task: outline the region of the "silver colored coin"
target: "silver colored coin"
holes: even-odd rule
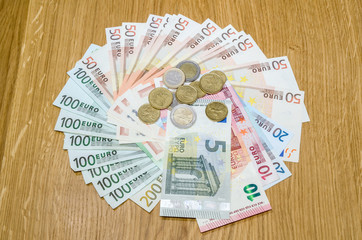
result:
[[[185,75],[186,79],[186,82],[192,82],[196,80],[200,75],[200,67],[196,62],[188,60],[186,60],[177,64],[176,68],[177,68],[183,71]]]
[[[185,76],[184,72],[177,68],[171,68],[165,72],[163,76],[163,82],[168,88],[175,89],[184,84],[185,80]]]
[[[191,106],[184,104],[180,104],[178,105],[172,109],[170,116],[170,118],[172,122],[176,127],[184,129],[187,128],[191,127],[195,122],[197,117],[196,118],[196,113]]]

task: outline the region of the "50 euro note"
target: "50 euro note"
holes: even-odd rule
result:
[[[235,136],[233,128],[233,136],[231,142],[231,207],[228,219],[208,219],[196,218],[201,232],[204,232],[251,216],[270,210],[271,207],[267,197],[263,189],[263,186],[247,153],[243,146],[244,144]]]
[[[119,141],[111,138],[109,138],[94,136],[79,134],[73,134],[65,132],[64,135],[64,142],[63,149],[70,150],[107,150],[112,149],[130,151],[139,151],[140,149],[137,144],[132,143],[126,144],[120,144]]]
[[[75,67],[67,73],[72,80],[74,80],[77,85],[89,96],[101,107],[105,110],[108,110],[110,106],[110,102],[105,96],[99,87],[87,73],[83,68],[77,68]],[[86,56],[88,56],[92,53],[100,49],[101,47],[94,44],[91,44],[90,46],[84,55],[82,59]],[[81,63],[80,59],[77,63]]]
[[[232,38],[237,35],[237,31],[231,24],[226,27],[218,32],[209,42],[204,45],[200,51],[196,53],[189,57],[190,61],[191,60],[199,58],[203,55],[205,55],[209,54],[218,49],[226,44],[227,44],[229,39]]]
[[[147,72],[140,78],[140,82],[143,83],[153,75],[162,69],[162,66],[168,62],[174,55],[180,51],[199,28],[200,24],[180,14],[172,18],[172,19],[163,30],[155,43],[153,47],[158,50],[154,57],[151,61],[146,68]]]
[[[128,79],[133,71],[135,65],[137,61],[142,45],[143,39],[145,36],[144,31],[146,27],[146,23],[127,22],[122,24],[122,32],[121,34],[123,39],[121,42],[121,47],[123,51],[123,55],[121,59],[121,64],[124,65],[124,77],[119,88],[119,93],[118,95],[122,94],[125,90],[129,88]]]
[[[257,61],[244,64],[240,64],[233,66],[229,66],[224,69],[226,75],[231,84],[236,86],[239,84],[249,86],[254,86],[258,87],[267,86],[265,87],[271,86],[272,87],[299,90],[297,82],[293,73],[291,65],[287,57],[281,57],[273,58],[261,61]],[[302,121],[306,122],[310,121],[307,111],[303,103],[303,110]]]
[[[206,116],[205,109],[210,100],[199,99],[191,106],[198,115],[194,125],[186,129],[178,129],[170,120],[170,114],[168,114],[166,144],[165,152],[163,161],[164,165],[163,174],[162,193],[160,209],[160,216],[197,218],[209,218],[228,219],[230,208],[230,151],[231,129],[231,103],[229,100],[221,101],[228,107],[228,114],[225,120],[218,122],[213,122]]]
[[[88,55],[86,55],[79,61],[78,61],[76,65],[72,70],[68,71],[68,75],[74,80],[77,80],[83,82],[91,82],[96,84],[99,89],[104,95],[107,99],[109,103],[113,103],[113,99],[114,99],[112,86],[111,79],[111,70],[108,53],[108,48],[107,44]],[[104,104],[108,107],[110,105]]]
[[[122,30],[122,26],[119,26],[115,27],[105,28],[107,42],[109,59],[111,76],[113,95],[114,96],[118,95],[119,86],[119,82],[123,79],[124,73],[124,65],[121,64],[122,51],[121,44],[122,36],[121,34]]]
[[[289,129],[294,133],[294,136],[282,154],[284,161],[298,162],[299,158],[301,134],[302,120],[303,110],[304,92],[295,90],[285,89],[278,89],[270,87],[249,87],[251,86],[233,85],[236,92],[245,103],[249,104],[267,116]]]
[[[146,186],[161,174],[163,172],[156,166],[155,166],[149,170],[145,171],[143,171],[135,176],[130,180],[126,183],[110,192],[104,196],[104,198],[109,205],[114,209],[119,206],[128,199],[139,191]]]
[[[191,57],[193,55],[197,53],[203,49],[206,45],[212,41],[219,32],[221,32],[221,28],[214,22],[210,19],[206,19],[193,34],[182,49],[171,57],[170,59],[171,59],[167,65],[171,66],[175,66],[180,62]],[[161,67],[165,67],[165,63],[164,65]]]
[[[264,54],[250,35],[241,38],[236,41],[229,44],[223,46],[218,49],[210,54],[203,56],[194,60],[200,64],[201,72],[203,73],[212,69],[217,68],[223,69],[228,66],[233,65],[254,61],[266,59]]]
[[[68,79],[67,83],[65,85],[53,103],[57,107],[61,108],[92,120],[107,123],[107,112],[94,101],[93,98],[86,94],[72,79]]]
[[[128,84],[126,84],[130,87],[136,82],[141,75],[143,70],[146,66],[144,64],[144,59],[147,58],[148,53],[151,51],[151,48],[155,42],[162,29],[162,25],[164,18],[161,16],[150,14],[146,22],[144,30],[140,39],[142,39],[141,40],[138,47],[137,48],[139,52],[138,54],[138,58],[131,73],[131,74],[128,79]]]

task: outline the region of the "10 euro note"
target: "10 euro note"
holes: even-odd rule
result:
[[[243,146],[244,144],[233,134],[231,142],[231,155],[232,153],[231,162],[231,202],[230,219],[204,219],[198,218],[197,221],[201,232],[207,231],[251,216],[270,210],[271,207],[260,180],[252,163],[252,162]]]
[[[213,102],[209,100],[200,99],[191,106],[197,115],[196,121],[190,128],[184,129],[178,128],[170,119],[170,112],[168,115],[168,121],[166,139],[166,145],[164,157],[164,166],[160,215],[171,217],[206,218],[228,219],[230,208],[230,150],[231,128],[231,103],[229,100],[221,101],[228,107],[228,115],[223,121],[217,122],[211,121],[206,115],[205,110],[208,103]]]

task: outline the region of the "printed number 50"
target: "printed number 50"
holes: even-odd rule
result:
[[[214,147],[210,147],[210,140],[206,140],[205,142],[205,146],[208,151],[210,152],[214,152],[218,151],[220,145],[222,148],[222,152],[226,152],[226,142],[224,141],[215,141],[215,145]]]

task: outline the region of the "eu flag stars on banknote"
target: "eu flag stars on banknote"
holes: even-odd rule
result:
[[[229,25],[223,29],[210,19],[199,23],[180,14],[160,16],[150,14],[145,23],[128,22],[105,29],[106,44],[102,46],[91,44],[82,57],[67,73],[69,78],[53,104],[61,109],[54,130],[64,132],[64,149],[68,151],[70,168],[74,171],[80,171],[86,184],[92,184],[97,194],[114,209],[129,199],[150,213],[160,202],[160,216],[169,217],[196,218],[201,233],[272,209],[265,190],[292,176],[285,162],[299,162],[302,123],[310,121],[304,103],[304,92],[300,91],[287,56],[267,58],[250,35]]]

